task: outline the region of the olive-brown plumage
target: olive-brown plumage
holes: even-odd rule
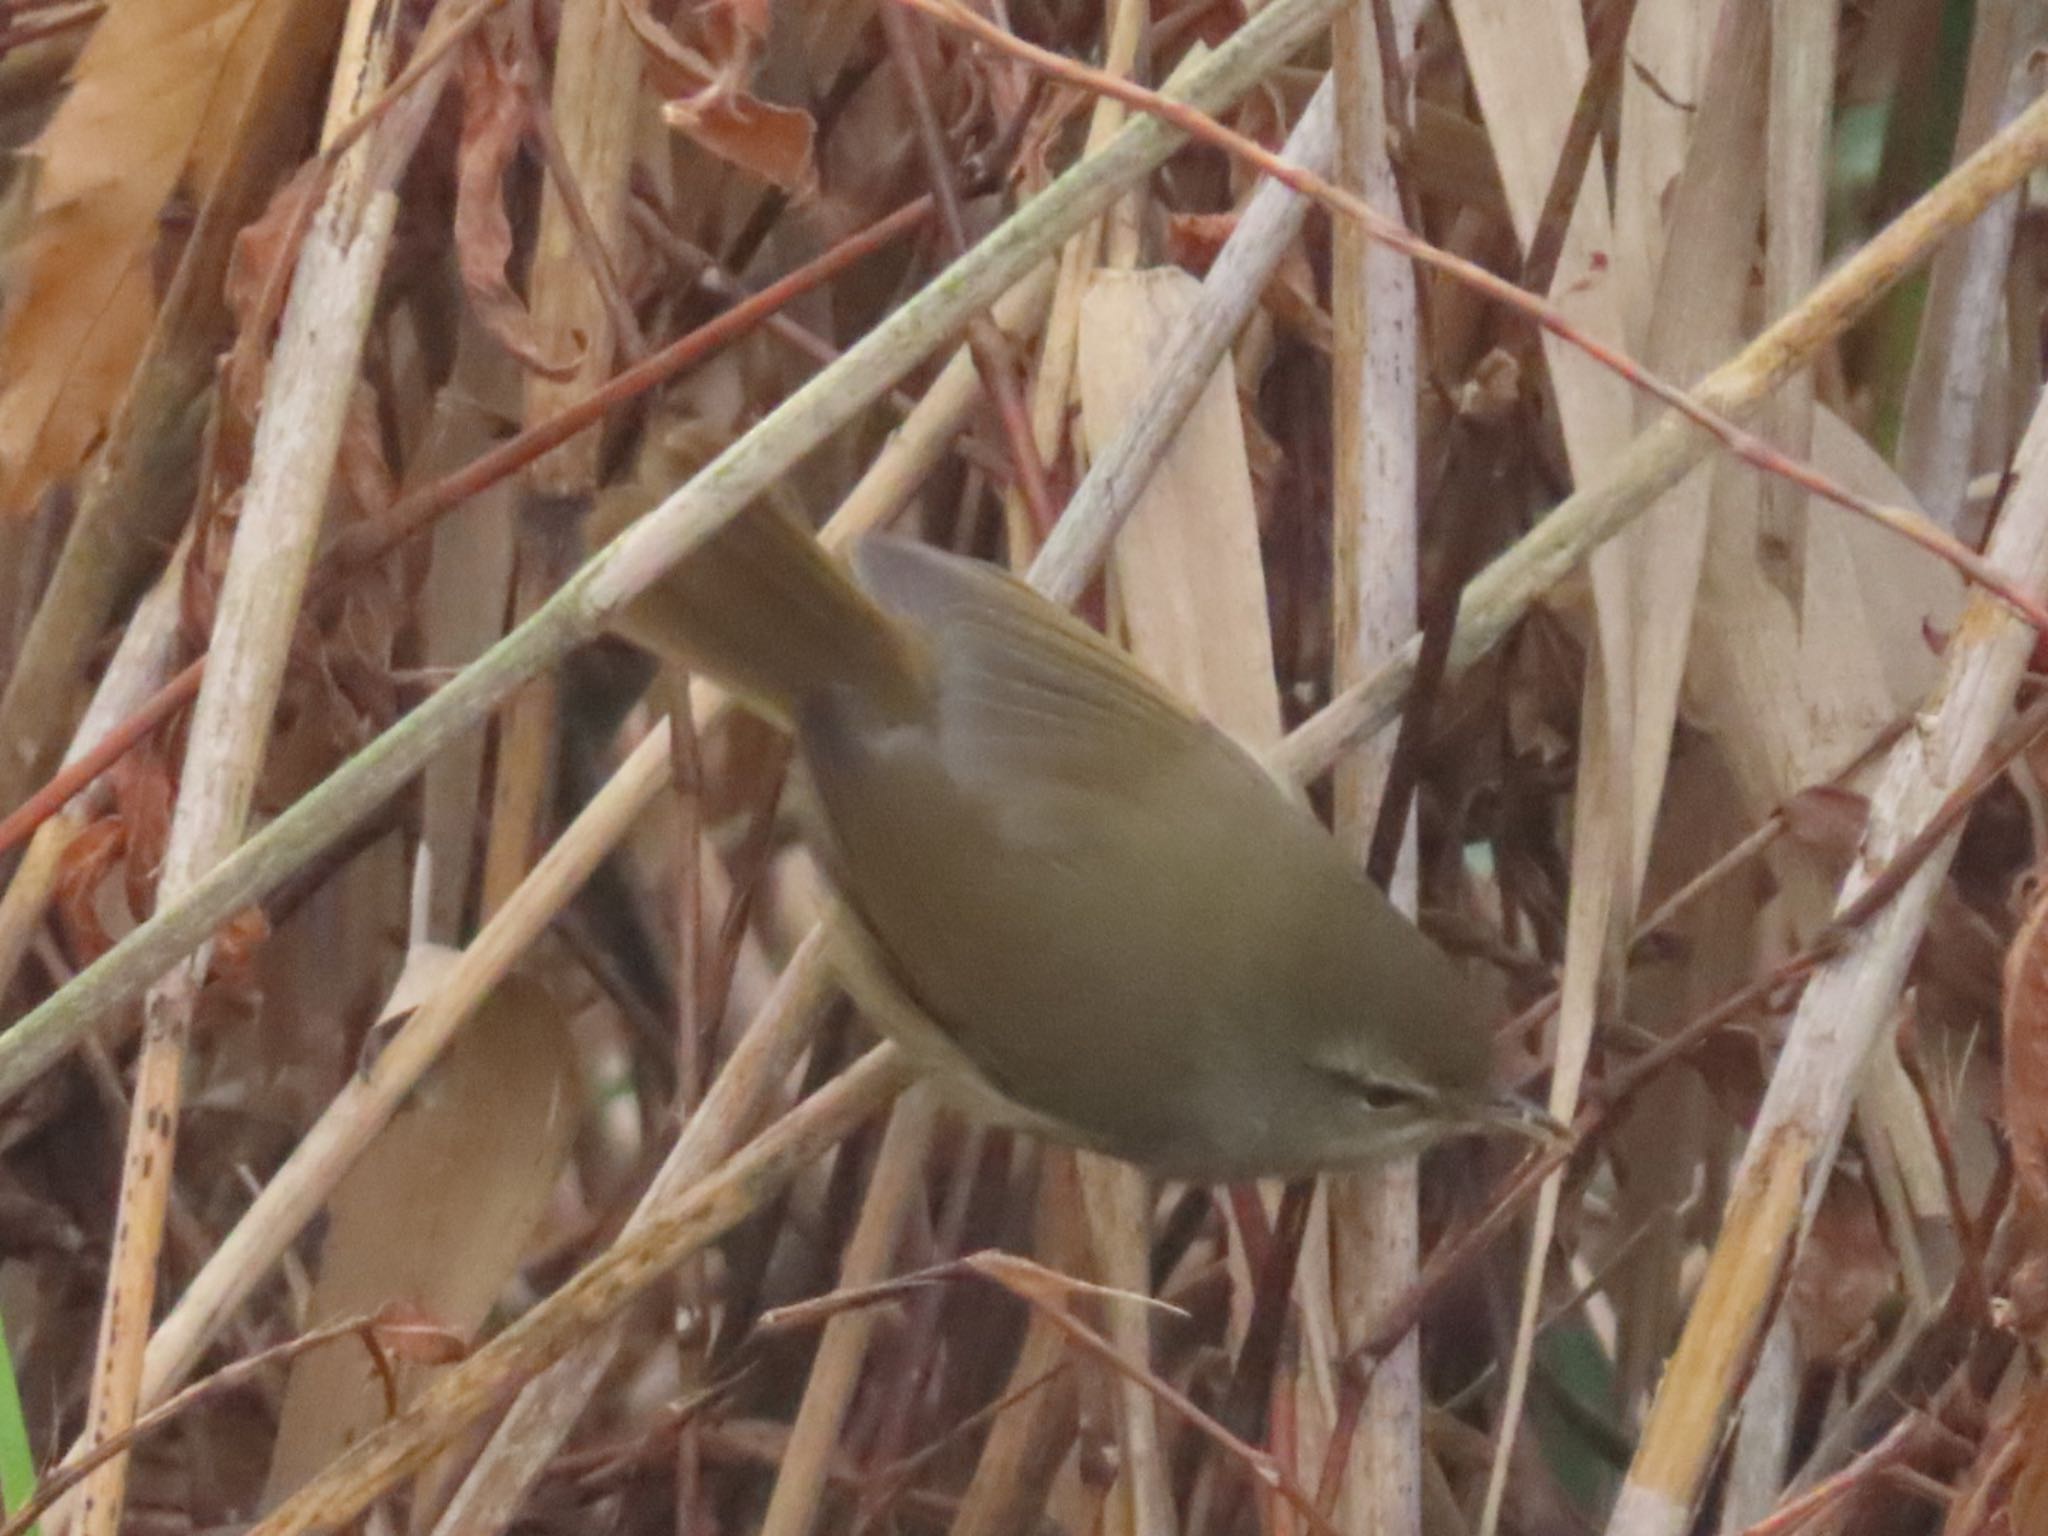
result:
[[[1489,1035],[1457,968],[1397,912],[1239,746],[1177,703],[1100,637],[995,568],[891,537],[862,541],[849,578],[794,521],[760,510],[733,522],[632,606],[621,627],[630,637],[706,671],[794,730],[822,812],[821,853],[881,962],[980,1080],[1033,1122],[1168,1175],[1207,1179],[1287,1174],[1372,1159],[1455,1132],[1518,1119],[1489,1096]]]

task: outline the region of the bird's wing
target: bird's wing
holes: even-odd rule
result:
[[[1212,728],[1093,631],[996,567],[900,539],[874,535],[859,543],[853,558],[857,578],[883,607],[912,621],[927,637],[935,664],[948,769],[969,779],[999,760],[1013,783],[1021,766],[1045,786],[1092,787],[1163,765],[1212,734]]]

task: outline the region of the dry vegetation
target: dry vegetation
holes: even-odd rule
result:
[[[2048,907],[2029,878],[2048,845],[2048,419],[2042,418],[2046,4],[2027,0],[1010,0],[5,0],[0,5],[0,284],[0,855],[0,1488],[50,1532],[332,1529],[1007,1533],[2031,1532],[2048,1523]],[[1504,1065],[1576,1133],[1554,1153],[1489,1142],[1289,1188],[1186,1189],[982,1125],[921,1085],[838,994],[786,747],[700,682],[650,672],[603,624],[664,562],[764,496],[844,539],[885,524],[1028,571],[1309,792],[1346,847],[1490,984]],[[581,517],[604,494],[661,504],[627,540],[585,561]]]

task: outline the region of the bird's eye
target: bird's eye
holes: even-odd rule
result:
[[[1377,1078],[1340,1068],[1323,1067],[1324,1074],[1346,1092],[1359,1099],[1371,1109],[1384,1111],[1403,1110],[1419,1111],[1429,1109],[1435,1102],[1433,1095],[1425,1088],[1385,1078]]]

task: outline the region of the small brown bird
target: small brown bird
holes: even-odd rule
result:
[[[1214,1181],[1358,1164],[1463,1132],[1500,1127],[1538,1133],[1542,1118],[1490,1091],[1490,1034],[1459,970],[1370,884],[1242,748],[1170,697],[1101,637],[998,569],[897,538],[869,536],[853,552],[852,579],[792,517],[759,507],[728,525],[631,606],[618,628],[632,640],[706,673],[794,732],[822,809],[821,856],[869,942],[862,947],[937,1030],[881,1022],[924,1062],[967,1070],[1030,1125],[1169,1176]],[[618,499],[594,519],[608,538],[636,509]]]

